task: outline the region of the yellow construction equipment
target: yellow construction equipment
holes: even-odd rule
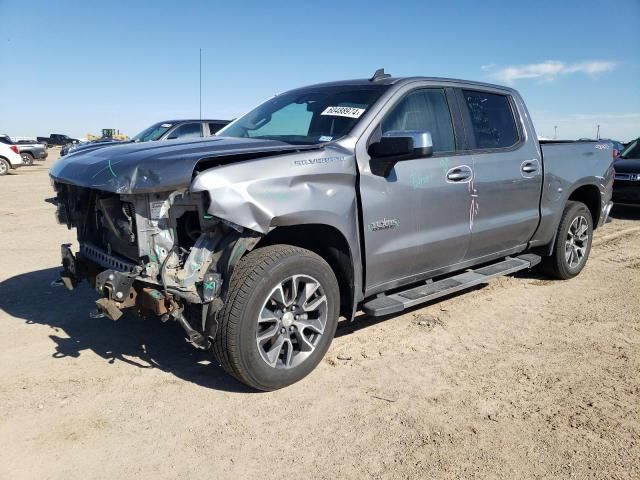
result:
[[[93,140],[112,138],[116,140],[120,140],[122,141],[129,140],[128,136],[119,132],[119,130],[113,129],[102,129],[102,135],[100,136],[95,135],[91,134],[87,134],[87,139],[90,141],[95,141]]]

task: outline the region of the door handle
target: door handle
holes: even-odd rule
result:
[[[456,182],[469,179],[471,176],[471,172],[467,170],[465,170],[458,168],[457,168],[450,170],[447,174],[447,179],[450,181]]]
[[[532,161],[530,162],[524,162],[521,167],[521,171],[525,173],[532,173],[537,171],[538,169],[537,161],[534,162]]]

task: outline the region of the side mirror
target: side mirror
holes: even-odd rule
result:
[[[386,177],[398,161],[428,157],[433,155],[433,142],[430,132],[410,131],[390,131],[385,133],[379,141],[369,146],[368,151],[371,158],[370,164],[372,173]]]
[[[167,140],[176,139],[179,137],[177,136],[171,136],[167,137]]]

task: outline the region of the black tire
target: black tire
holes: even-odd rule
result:
[[[10,164],[9,163],[6,159],[2,158],[0,158],[0,176],[3,176],[8,174],[11,168]]]
[[[583,203],[569,200],[562,215],[551,256],[544,258],[541,264],[542,270],[550,276],[563,280],[572,278],[578,275],[584,267],[588,259],[591,248],[593,236],[593,222],[591,214],[588,208]],[[577,237],[569,231],[581,217],[586,221],[586,241],[576,241],[577,247],[584,252],[582,256],[578,255],[579,259],[577,263],[571,261],[572,255],[567,253],[570,250],[576,250],[568,245],[572,238]],[[568,254],[570,258],[566,258]]]
[[[209,322],[212,326],[209,334],[213,337],[212,350],[214,355],[224,369],[241,382],[257,390],[270,391],[290,385],[302,379],[312,371],[325,355],[335,334],[338,321],[340,296],[338,284],[334,273],[326,261],[311,251],[288,245],[272,245],[251,252],[239,261],[231,277],[227,298],[217,322]],[[309,279],[320,286],[310,298],[320,299],[324,314],[317,314],[327,318],[322,333],[315,337],[315,347],[309,352],[296,352],[296,348],[301,348],[302,344],[297,338],[305,332],[311,336],[315,335],[314,331],[305,330],[304,326],[298,331],[299,324],[291,325],[293,309],[299,302],[294,299],[293,306],[285,308],[279,319],[274,319],[275,334],[268,342],[277,343],[275,337],[288,336],[293,340],[277,352],[276,364],[270,365],[265,358],[268,354],[263,347],[258,346],[260,329],[258,318],[276,303],[270,304],[275,290],[286,283],[287,279],[303,282]],[[292,308],[292,313],[285,317],[287,308]],[[292,362],[290,367],[283,363],[288,360]],[[293,291],[306,290],[290,288],[289,293]],[[296,357],[300,363],[293,366]],[[301,306],[298,312],[304,312]],[[310,318],[315,314],[311,311]]]
[[[23,152],[20,154],[23,160],[24,165],[28,166],[32,166],[34,162],[34,158],[32,154],[28,152]]]

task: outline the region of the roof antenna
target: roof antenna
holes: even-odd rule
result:
[[[381,68],[377,70],[376,71],[373,76],[369,79],[369,81],[374,82],[387,78],[391,78],[391,74],[385,73],[384,68]]]

